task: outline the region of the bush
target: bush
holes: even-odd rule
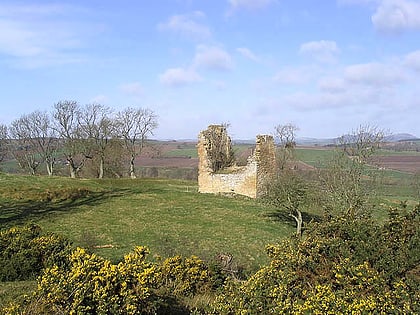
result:
[[[69,241],[55,234],[42,234],[41,229],[39,226],[33,224],[22,227],[14,227],[0,232],[0,281],[29,280],[34,279],[39,275],[43,268],[54,265],[63,266],[67,264],[67,256],[71,249],[71,246]]]
[[[169,289],[176,295],[191,295],[208,290],[211,284],[210,273],[207,267],[202,260],[195,256],[191,256],[190,258],[184,258],[179,255],[165,259],[160,266],[160,271],[162,278],[162,283],[164,287]]]
[[[323,222],[309,224],[306,233],[301,239],[292,238],[276,245],[267,246],[267,251],[272,260],[269,266],[264,267],[243,283],[232,281],[228,283],[213,305],[213,314],[253,314],[258,312],[264,314],[272,313],[301,314],[397,313],[412,314],[420,312],[419,268],[420,260],[420,237],[419,206],[410,211],[404,208],[392,209],[390,219],[382,226],[376,224],[366,215],[332,217]]]
[[[94,254],[90,254],[81,248],[77,248],[70,256],[70,266],[66,269],[60,269],[57,265],[46,269],[38,281],[38,288],[34,295],[33,300],[41,304],[52,313],[60,312],[82,314],[143,314],[152,313],[156,310],[158,299],[151,290],[157,285],[157,267],[145,261],[148,250],[142,247],[137,247],[134,252],[125,256],[123,261],[116,265]]]
[[[145,247],[138,246],[132,252],[124,256],[123,262],[115,264],[94,254],[89,253],[84,249],[78,248],[69,255],[69,267],[61,268],[55,265],[44,270],[43,274],[38,278],[38,287],[31,297],[20,306],[13,305],[8,312],[14,314],[25,312],[39,313],[102,314],[175,314],[181,311],[184,315],[187,309],[182,304],[182,297],[191,297],[203,289],[210,287],[211,277],[204,262],[196,257],[185,258],[178,256],[166,259],[160,262],[150,262],[146,259],[150,251]]]

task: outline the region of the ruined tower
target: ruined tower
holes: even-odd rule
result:
[[[206,193],[233,193],[247,196],[253,198],[259,197],[264,191],[264,182],[275,172],[276,162],[275,147],[273,137],[269,135],[258,135],[256,138],[256,146],[253,154],[249,157],[246,166],[235,166],[229,158],[233,157],[230,137],[228,136],[226,128],[220,125],[211,125],[199,134],[197,147],[199,159],[198,176],[199,192]],[[214,137],[218,139],[215,145]],[[218,156],[223,161],[217,161]],[[221,163],[223,167],[219,168]]]

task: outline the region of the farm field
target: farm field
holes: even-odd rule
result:
[[[154,156],[148,151],[138,159],[138,165],[149,167],[195,167],[199,164],[195,142],[180,142],[172,141],[170,142],[159,142],[156,149],[159,154]],[[373,164],[385,169],[411,173],[415,173],[420,171],[420,153],[413,151],[404,151],[380,150],[372,160]],[[334,148],[318,146],[298,146],[296,150],[296,159],[303,163],[316,168],[321,168],[326,167],[328,162],[334,158]],[[247,144],[235,144],[233,147],[236,155],[241,164],[245,163],[248,156],[252,154],[253,145]]]
[[[403,172],[411,173],[413,174],[420,171],[420,155],[378,155],[372,159],[374,164],[379,166],[384,169],[397,170]]]

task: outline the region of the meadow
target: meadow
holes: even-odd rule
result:
[[[158,179],[82,179],[74,180],[57,177],[52,178],[9,175],[3,174],[0,177],[0,221],[2,228],[25,224],[29,222],[39,224],[44,230],[58,233],[67,237],[77,246],[90,247],[106,258],[116,261],[138,244],[149,246],[154,254],[166,256],[176,254],[190,255],[194,254],[211,261],[217,253],[231,253],[246,270],[254,270],[267,261],[263,249],[266,244],[276,242],[293,231],[293,225],[276,223],[268,216],[274,209],[260,204],[254,200],[243,197],[207,195],[198,193],[197,184],[193,181]]]

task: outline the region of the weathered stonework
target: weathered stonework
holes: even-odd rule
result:
[[[225,168],[216,172],[211,167],[212,164],[209,157],[209,140],[206,136],[210,131],[224,134],[223,138],[227,145],[220,148],[223,150],[231,150],[230,144],[231,140],[228,135],[225,127],[218,125],[210,125],[207,130],[200,133],[197,146],[199,159],[198,176],[199,192],[204,193],[233,193],[247,196],[255,199],[264,193],[264,184],[275,171],[276,167],[275,148],[273,137],[269,135],[258,135],[256,138],[256,146],[253,154],[248,159],[246,166],[233,166]]]

